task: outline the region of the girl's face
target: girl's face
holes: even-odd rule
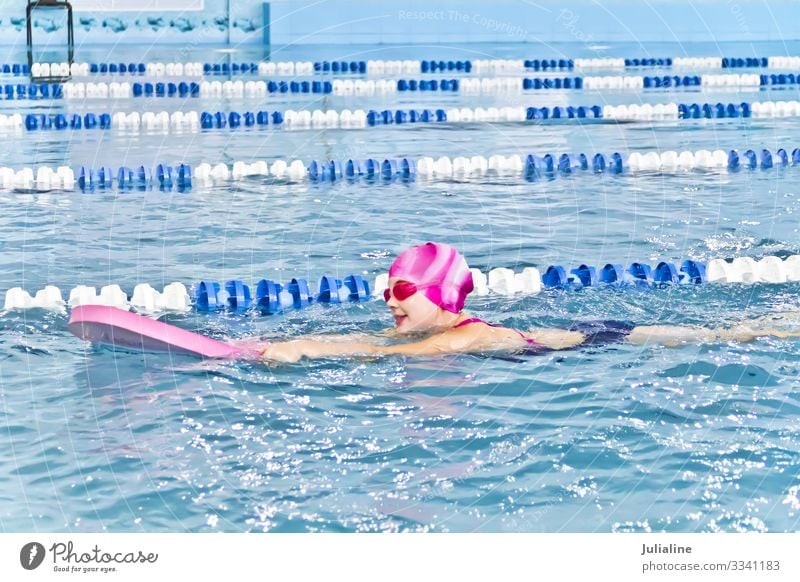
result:
[[[391,292],[387,304],[395,321],[396,329],[402,333],[425,331],[435,327],[440,324],[439,320],[442,309],[427,299],[422,293],[418,292],[400,301],[392,291],[396,283],[403,280],[399,278],[391,278],[388,283],[388,288]]]

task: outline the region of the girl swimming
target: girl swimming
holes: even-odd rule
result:
[[[791,337],[800,335],[800,331],[782,331],[768,328],[769,319],[756,320],[748,324],[716,329],[688,326],[638,326],[627,322],[614,320],[581,322],[568,329],[533,328],[523,332],[486,322],[463,311],[466,296],[473,291],[473,279],[466,260],[451,245],[430,242],[407,249],[397,257],[390,268],[388,286],[383,295],[394,321],[394,327],[388,335],[416,339],[412,342],[389,345],[377,344],[363,334],[336,336],[311,336],[286,342],[270,343],[263,347],[262,356],[265,361],[295,362],[303,358],[316,358],[336,356],[405,355],[419,356],[464,353],[509,352],[526,353],[568,349],[581,346],[622,342],[674,346],[686,343],[710,343],[732,341],[749,341],[761,336]],[[777,314],[771,318],[791,315]]]

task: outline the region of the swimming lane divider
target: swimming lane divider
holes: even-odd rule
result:
[[[208,62],[88,62],[34,63],[31,69],[27,64],[0,64],[0,74],[20,76],[46,77],[50,75],[71,76],[75,78],[97,75],[117,75],[161,77],[196,77],[220,75],[255,75],[310,76],[321,74],[345,75],[410,74],[446,72],[471,73],[473,66],[470,60],[409,60],[396,60],[318,61],[280,61],[258,62],[252,61],[212,63]],[[494,63],[494,68],[510,69],[513,63],[513,70],[523,70],[520,61],[494,60],[485,63]]]
[[[208,62],[113,62],[35,63],[29,68],[27,64],[0,64],[0,74],[19,76],[46,77],[51,75],[79,77],[94,75],[132,75],[158,77],[233,75],[269,75],[292,76],[335,75],[384,75],[434,73],[440,72],[467,73],[473,72],[473,60],[412,60],[397,60],[317,61],[282,61],[256,62],[252,61],[212,63]],[[523,60],[490,60],[474,61],[481,70],[503,72],[524,71]],[[571,69],[571,61],[560,59],[550,68],[564,70]]]
[[[221,283],[212,279],[198,281],[188,287],[179,282],[170,283],[160,292],[147,283],[136,284],[130,297],[118,284],[105,285],[98,294],[96,287],[80,285],[68,291],[66,302],[60,288],[50,285],[36,292],[34,296],[20,287],[11,288],[5,293],[4,308],[5,312],[38,308],[61,312],[82,305],[106,305],[148,314],[196,310],[202,312],[257,312],[268,315],[318,304],[343,304],[366,301],[382,296],[388,282],[388,273],[379,274],[371,287],[362,275],[352,274],[341,279],[329,274],[321,276],[313,289],[305,278],[295,277],[282,283],[269,279],[261,279],[251,287],[241,280],[233,279]],[[572,268],[559,264],[547,266],[543,272],[532,266],[517,272],[507,268],[495,268],[487,273],[471,268],[476,296],[497,295],[536,294],[547,288],[570,290],[608,286],[632,286],[640,289],[712,283],[783,283],[800,281],[800,255],[793,255],[783,259],[776,256],[765,256],[759,260],[749,257],[711,260],[707,263],[687,259],[678,264],[664,260],[654,265],[643,262],[633,262],[626,266],[620,263],[606,263],[602,267],[584,262]]]
[[[370,110],[330,110],[217,112],[148,112],[116,113],[54,114],[0,115],[0,131],[78,130],[115,129],[130,131],[195,131],[221,129],[263,129],[275,127],[291,130],[302,130],[322,128],[337,128],[360,129],[392,125],[460,123],[504,123],[509,122],[546,123],[555,122],[590,123],[598,120],[613,121],[669,121],[703,119],[797,117],[800,113],[800,101],[763,101],[751,103],[683,103],[581,106],[477,108]]]
[[[765,101],[752,103],[684,103],[580,106],[477,108],[371,110],[283,111],[207,112],[146,112],[118,113],[54,114],[0,115],[0,130],[13,131],[23,128],[27,131],[50,130],[87,130],[102,129],[195,131],[217,129],[255,129],[279,126],[285,129],[340,128],[369,128],[386,125],[525,122],[532,123],[567,122],[583,123],[601,120],[647,121],[763,117],[784,117],[800,115],[800,101]]]
[[[385,182],[422,180],[479,179],[489,176],[513,177],[527,181],[547,180],[559,177],[601,174],[634,174],[638,172],[677,172],[698,170],[724,172],[736,172],[742,170],[761,170],[800,165],[800,148],[780,149],[715,150],[648,152],[593,154],[503,155],[462,157],[371,159],[292,161],[237,161],[231,165],[202,163],[194,167],[187,164],[159,164],[152,168],[143,166],[97,167],[82,166],[74,170],[68,166],[13,169],[0,166],[0,190],[30,191],[77,190],[88,192],[143,190],[185,191],[249,179],[326,182],[363,180]]]
[[[212,63],[208,62],[87,62],[61,63],[37,62],[31,67],[24,63],[8,63],[0,65],[0,74],[19,76],[47,77],[53,75],[78,77],[92,75],[143,75],[159,77],[218,75],[391,75],[447,72],[470,73],[510,73],[528,71],[555,71],[648,68],[697,69],[770,68],[800,68],[800,57],[783,55],[763,57],[656,57],[598,58],[571,59],[566,58],[490,59],[464,60],[440,59],[300,61],[256,62],[252,61]]]
[[[406,93],[517,94],[527,91],[568,90],[637,90],[687,88],[759,88],[800,84],[800,74],[780,73],[767,75],[752,74],[645,76],[609,76],[522,78],[517,77],[444,79],[353,80],[349,79],[286,81],[237,81],[115,82],[69,82],[61,84],[9,83],[0,85],[0,98],[5,100],[90,99],[230,98],[253,99],[270,95],[301,94],[332,94],[338,96],[368,96]]]
[[[735,74],[711,75],[609,76],[545,77],[523,78],[510,77],[502,78],[473,78],[430,80],[415,80],[401,79],[396,81],[348,80],[335,79],[332,83],[332,93],[338,96],[387,94],[399,92],[444,92],[470,94],[520,93],[524,91],[563,90],[636,90],[690,88],[760,88],[772,86],[786,86],[800,84],[800,76],[793,73],[774,74]]]
[[[535,62],[539,68],[534,70],[573,70],[575,61],[563,59],[545,59],[533,61],[520,59],[454,60],[430,59],[328,61],[226,62],[219,63],[201,62],[85,62],[61,63],[38,62],[29,68],[27,64],[0,64],[0,74],[19,76],[46,77],[52,75],[78,77],[94,75],[131,75],[161,77],[232,75],[270,75],[293,76],[334,75],[385,75],[438,73],[443,72],[458,73],[485,72],[502,73],[525,72],[527,62],[532,70]]]

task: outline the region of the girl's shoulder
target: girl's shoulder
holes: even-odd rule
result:
[[[455,326],[444,332],[454,337],[463,338],[483,346],[487,349],[517,349],[521,343],[530,343],[526,335],[517,330],[488,322],[477,318],[469,318],[474,321],[463,320],[460,326]]]

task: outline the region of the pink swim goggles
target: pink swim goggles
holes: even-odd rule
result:
[[[384,298],[387,303],[393,295],[398,301],[404,301],[418,292],[419,288],[414,283],[406,281],[399,281],[391,288],[386,288],[384,291]]]

